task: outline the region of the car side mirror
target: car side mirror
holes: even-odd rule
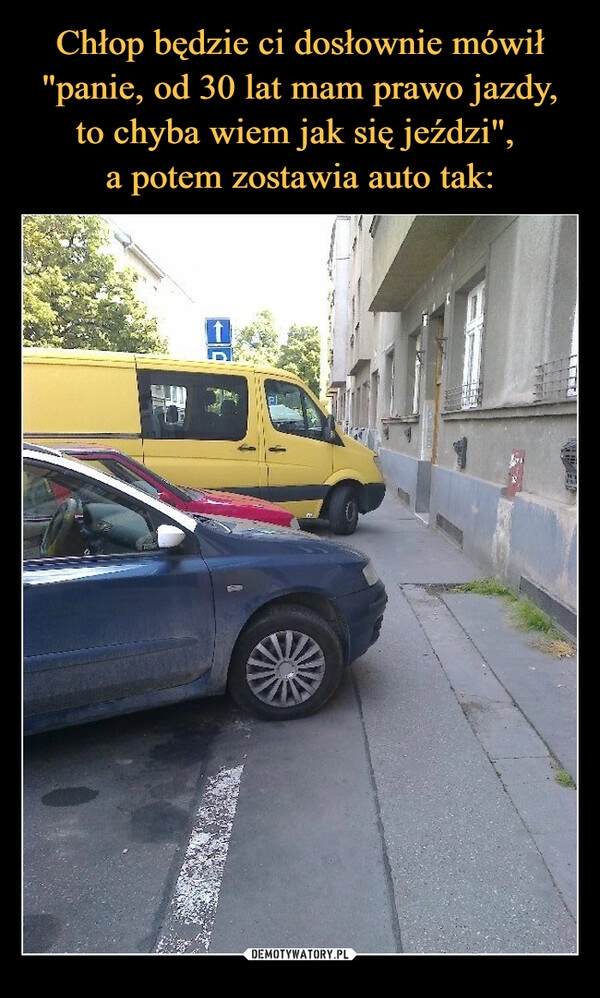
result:
[[[327,416],[327,417],[324,429],[324,438],[327,442],[331,442],[335,439],[336,435],[335,422],[334,416],[331,414]]]
[[[160,524],[157,529],[157,540],[159,549],[164,549],[178,547],[183,541],[185,537],[184,531],[180,528],[167,524]]]

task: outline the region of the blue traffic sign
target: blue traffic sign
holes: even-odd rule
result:
[[[209,360],[226,361],[232,361],[233,357],[233,348],[230,346],[219,347],[211,346],[207,346],[207,357]]]
[[[206,340],[207,344],[222,345],[231,345],[231,322],[229,318],[208,318],[205,320],[206,330]]]

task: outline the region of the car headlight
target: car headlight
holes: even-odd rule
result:
[[[362,571],[368,586],[371,586],[375,584],[379,581],[379,575],[370,561],[368,561],[363,567]]]

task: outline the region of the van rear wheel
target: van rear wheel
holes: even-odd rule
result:
[[[358,490],[351,486],[340,486],[333,491],[329,503],[329,518],[330,528],[333,533],[340,535],[348,535],[353,533],[357,527],[359,512]]]

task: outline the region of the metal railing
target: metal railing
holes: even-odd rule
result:
[[[540,401],[565,400],[577,397],[578,355],[574,354],[569,356],[552,361],[536,366],[534,380],[534,401]]]
[[[564,401],[577,398],[578,366],[578,354],[574,354],[545,363],[535,367],[533,393],[533,402],[552,401]],[[445,411],[457,411],[481,407],[483,397],[483,381],[470,384],[461,385],[446,389],[444,396]]]
[[[483,393],[483,383],[481,380],[470,384],[462,385],[446,389],[444,396],[444,406],[447,411],[455,411],[480,407],[482,403]]]

